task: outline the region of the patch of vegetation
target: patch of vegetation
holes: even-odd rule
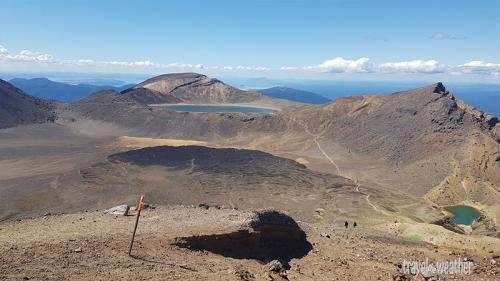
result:
[[[421,236],[416,234],[409,237],[409,239],[413,241],[421,242],[423,240]]]

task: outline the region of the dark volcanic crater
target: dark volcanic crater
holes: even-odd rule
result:
[[[229,148],[213,148],[201,146],[183,146],[177,147],[163,146],[161,147],[151,147],[114,154],[108,157],[110,161],[115,162],[119,161],[142,166],[153,166],[151,165],[165,166],[177,169],[185,169],[193,167],[196,172],[213,173],[236,174],[238,173],[251,175],[256,174],[263,176],[274,176],[278,173],[282,173],[287,170],[291,170],[305,172],[307,169],[304,165],[292,160],[275,156],[261,151]]]
[[[282,185],[300,185],[304,187],[311,187],[319,185],[329,187],[338,187],[338,181],[348,180],[328,174],[318,173],[310,170],[305,166],[293,160],[275,156],[265,152],[254,150],[227,148],[215,148],[200,146],[183,146],[177,147],[165,146],[152,147],[128,151],[115,154],[108,157],[109,162],[116,164],[123,163],[132,164],[144,168],[155,166],[167,167],[169,172],[184,171],[185,176],[195,175],[201,180],[204,176],[211,180],[232,178],[237,180],[241,183],[270,183]]]
[[[253,150],[226,148],[214,148],[199,146],[184,146],[178,147],[160,146],[127,151],[110,155],[106,161],[100,162],[81,170],[77,184],[91,205],[96,201],[101,202],[111,201],[115,203],[134,201],[138,193],[146,193],[150,203],[159,204],[171,204],[194,205],[204,203],[243,208],[255,208],[272,207],[288,210],[300,201],[306,200],[300,212],[305,214],[301,217],[312,215],[326,192],[335,190],[352,189],[354,183],[349,179],[329,174],[316,172],[295,161],[259,151]]]

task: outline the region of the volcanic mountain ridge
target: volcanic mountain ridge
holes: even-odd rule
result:
[[[54,107],[52,103],[42,99],[36,98],[27,94],[5,81],[0,79],[0,129],[10,127],[21,125],[51,122],[55,121],[56,115],[54,111]]]
[[[291,101],[271,98],[256,92],[247,92],[228,85],[217,79],[211,78],[201,74],[193,73],[174,73],[162,75],[152,78],[140,83],[129,89],[122,91],[123,94],[139,102],[146,104],[177,103],[212,104],[236,104],[234,103],[269,105],[280,107],[298,104]]]

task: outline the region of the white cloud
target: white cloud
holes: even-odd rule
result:
[[[19,54],[12,54],[4,47],[0,45],[0,60],[8,61],[13,62],[35,62],[50,63],[54,63],[55,61],[54,57],[52,55],[48,54],[43,54],[26,50],[21,50]]]
[[[0,46],[0,55],[5,55],[9,53],[8,50],[1,45]]]
[[[17,54],[12,54],[4,47],[0,44],[0,60],[17,63],[27,63],[50,64],[72,67],[89,67],[93,69],[97,68],[118,69],[123,69],[130,68],[135,69],[139,68],[144,69],[174,69],[178,70],[187,69],[203,69],[206,67],[202,64],[177,63],[161,64],[149,60],[137,61],[104,61],[89,59],[63,60],[57,59],[53,56],[49,54],[43,54],[34,52],[27,50],[23,50]],[[239,65],[237,66],[231,66],[217,67],[219,66],[208,67],[208,69],[232,71],[250,71],[261,72],[270,71],[271,68],[260,66],[249,66]]]
[[[240,65],[236,66],[236,69],[239,70],[252,70],[252,67],[247,66],[243,66]]]
[[[90,59],[82,59],[78,60],[70,60],[62,61],[62,63],[67,64],[71,64],[93,66],[105,66],[107,65],[112,66],[135,67],[141,67],[162,68],[187,68],[202,69],[205,67],[201,64],[183,64],[179,63],[163,64],[158,64],[153,62],[149,60],[141,61],[97,61]]]
[[[462,40],[466,39],[466,37],[462,35],[453,35],[441,33],[436,33],[430,37],[430,39],[437,40]]]
[[[461,65],[458,65],[455,69],[456,72],[468,74],[490,74],[496,76],[500,76],[500,63],[493,63],[481,61],[471,61]]]
[[[140,61],[101,61],[90,59],[64,60],[57,59],[53,56],[49,54],[44,54],[27,50],[22,50],[17,54],[12,54],[4,47],[0,44],[0,60],[20,64],[27,63],[50,64],[81,67],[104,67],[125,68],[138,67],[142,68],[167,69],[171,68],[190,69],[202,69],[205,67],[201,64],[184,64],[180,63],[160,64],[148,60]]]
[[[179,63],[165,64],[159,64],[149,60],[139,61],[101,61],[90,59],[64,60],[57,59],[53,56],[49,54],[44,54],[27,50],[22,50],[17,54],[12,54],[4,47],[0,44],[0,60],[16,63],[28,63],[51,64],[82,67],[112,67],[125,68],[129,67],[152,68],[160,69],[165,68],[197,69],[202,69],[205,67],[201,64],[183,64]]]
[[[372,64],[369,58],[347,59],[340,57],[325,61],[319,65],[298,67],[296,66],[283,66],[277,69],[261,66],[250,66],[246,65],[228,66],[205,66],[201,64],[174,63],[166,64],[162,64],[156,63],[150,60],[132,61],[103,61],[88,59],[60,60],[49,54],[40,53],[27,50],[21,50],[18,54],[11,53],[5,46],[0,45],[0,61],[7,62],[1,66],[5,68],[21,66],[21,69],[26,68],[30,68],[36,65],[48,66],[52,69],[56,70],[67,69],[75,70],[82,69],[94,71],[113,71],[117,70],[136,71],[147,71],[154,70],[155,72],[172,70],[177,71],[196,69],[206,69],[210,70],[247,73],[248,72],[261,72],[280,71],[285,72],[289,71],[294,73],[305,72],[344,73],[368,73],[372,72],[383,73],[418,73],[427,74],[444,73],[460,75],[469,74],[478,74],[491,75],[495,77],[500,77],[500,63],[495,63],[480,61],[471,61],[464,64],[449,67],[435,60],[418,60],[394,62],[389,62],[376,65]],[[441,34],[437,37],[445,36]]]
[[[200,64],[190,64],[176,63],[173,63],[169,64],[154,64],[151,66],[162,68],[184,68],[193,69],[203,69],[204,67],[204,65]]]
[[[379,65],[379,70],[383,72],[392,72],[415,73],[425,73],[429,74],[436,73],[441,73],[446,72],[447,69],[445,65],[440,64],[437,60],[413,60],[412,61],[392,62],[384,63]]]
[[[125,61],[107,61],[97,62],[100,64],[118,66],[130,66],[149,67],[156,67],[160,66],[148,60],[146,61],[133,61],[129,62]]]
[[[209,68],[215,70],[231,71],[235,70],[236,71],[253,71],[262,72],[271,71],[272,69],[267,67],[259,66],[249,66],[240,65],[236,66],[223,66],[221,67],[217,66],[213,66]]]
[[[271,70],[270,68],[259,66],[256,67],[252,66],[245,66],[239,65],[235,67],[236,70],[249,71],[267,71]]]
[[[368,58],[361,58],[354,60],[349,60],[342,57],[337,57],[337,58],[326,61],[316,66],[307,66],[303,67],[304,70],[308,70],[324,72],[335,73],[365,73],[372,72],[372,64],[370,63]]]
[[[86,66],[122,66],[126,67],[130,66],[143,67],[159,67],[160,65],[154,63],[148,60],[144,61],[133,61],[129,62],[123,61],[98,61],[90,59],[80,59],[78,60],[68,60],[58,61],[58,63],[63,64],[69,65]]]
[[[253,70],[258,71],[270,71],[271,69],[271,68],[259,66],[253,68],[255,69]]]
[[[292,71],[300,69],[298,68],[300,67],[287,66],[283,66],[279,68],[281,69],[279,70],[286,71]]]

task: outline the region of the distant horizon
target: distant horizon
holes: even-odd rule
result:
[[[441,82],[455,95],[469,104],[487,113],[500,117],[500,106],[498,99],[500,92],[500,83],[491,82],[487,83],[461,81],[457,82],[435,81],[381,81],[345,80],[294,79],[276,79],[264,77],[243,77],[239,76],[231,77],[210,76],[230,85],[243,90],[256,90],[282,86],[315,93],[332,100],[346,96],[379,94],[384,95],[430,85]],[[16,78],[30,79],[35,78],[46,78],[52,81],[70,84],[82,84],[108,86],[116,87],[139,83],[157,75],[122,73],[76,73],[72,72],[4,73],[0,72],[0,79],[10,80]]]
[[[324,83],[330,84],[333,83],[354,83],[358,82],[365,83],[372,83],[376,84],[380,83],[415,84],[427,83],[429,85],[440,82],[446,86],[446,84],[475,85],[500,85],[500,80],[479,81],[459,80],[453,80],[449,81],[436,79],[422,79],[418,80],[412,79],[347,79],[339,79],[338,77],[329,79],[325,78],[308,78],[286,77],[270,77],[255,75],[214,75],[206,73],[202,71],[175,71],[152,74],[127,72],[123,73],[117,72],[72,72],[66,71],[28,72],[12,72],[0,71],[0,79],[7,80],[15,78],[23,78],[27,79],[40,78],[46,78],[53,81],[60,82],[64,82],[61,78],[65,77],[69,78],[72,77],[78,80],[83,80],[93,78],[97,78],[105,80],[122,80],[125,84],[134,83],[158,76],[167,74],[186,73],[197,73],[221,80],[227,79],[232,80],[257,80],[303,82]]]

